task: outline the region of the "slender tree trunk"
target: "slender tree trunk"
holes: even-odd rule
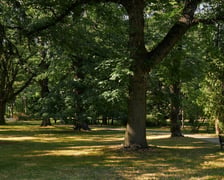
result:
[[[216,135],[220,134],[219,121],[219,119],[217,117],[215,120],[215,131]]]
[[[219,103],[217,117],[215,120],[214,127],[215,125],[215,132],[217,135],[223,133],[223,129],[224,130],[222,125],[224,125],[224,110],[223,106],[224,102],[224,82],[222,81],[221,91],[221,95],[219,97]],[[222,77],[224,74],[223,72]]]
[[[45,98],[49,93],[50,92],[48,86],[48,78],[46,78],[42,80],[39,80],[39,85],[40,83],[41,90],[40,94],[42,98]]]
[[[49,92],[48,81],[48,77],[45,78],[41,80],[39,80],[39,84],[41,88],[41,98],[47,98],[45,97],[49,94],[50,90]],[[49,64],[48,63],[44,61],[46,56],[46,52],[44,49],[42,52],[42,56],[43,60],[40,66],[41,66],[42,69],[47,71],[49,67]],[[42,119],[41,126],[50,126],[52,125],[50,119],[45,117]]]
[[[41,123],[41,126],[51,126],[52,125],[50,119],[49,118],[47,119],[43,119]]]
[[[170,108],[170,112],[171,128],[170,126],[171,133],[171,137],[181,137],[183,136],[181,130],[181,117],[180,119],[181,100],[180,95],[181,97],[181,75],[180,70],[182,55],[182,47],[179,45],[176,49],[175,54],[174,52],[175,57],[173,57],[170,63],[170,78],[171,82],[170,89],[170,102],[171,106]]]
[[[179,117],[180,107],[180,90],[179,83],[175,83],[170,87],[171,97],[171,110],[170,114],[171,126],[171,137],[181,137],[183,136],[181,130],[181,121]]]
[[[41,97],[44,98],[49,94],[48,82],[48,78],[46,78],[44,79],[39,81],[39,83],[41,87]],[[49,118],[45,118],[45,117],[42,119],[41,126],[50,126],[52,125],[50,120]]]
[[[88,122],[86,117],[86,113],[84,104],[83,99],[83,95],[85,94],[86,88],[86,87],[83,82],[85,78],[85,74],[83,71],[83,64],[85,60],[81,57],[77,56],[73,58],[73,66],[72,66],[74,73],[73,71],[75,78],[79,81],[78,83],[75,87],[76,101],[75,100],[76,118],[76,122],[74,123],[81,123],[79,124],[85,123],[87,124]]]
[[[0,125],[5,125],[6,124],[5,120],[6,106],[6,102],[2,100],[0,100]]]
[[[112,117],[111,120],[111,125],[114,125],[114,117]]]
[[[103,116],[102,121],[102,125],[107,125],[108,124],[107,121],[107,116]]]
[[[46,78],[44,79],[39,81],[41,88],[41,97],[44,98],[48,95],[49,91],[48,84],[48,79]],[[52,125],[50,120],[49,118],[45,118],[45,117],[42,119],[41,126],[50,126]]]

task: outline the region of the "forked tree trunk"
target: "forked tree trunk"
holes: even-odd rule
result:
[[[0,125],[5,125],[6,123],[5,119],[6,107],[6,102],[2,100],[0,100]]]
[[[147,145],[145,129],[146,113],[145,107],[146,101],[146,82],[145,77],[146,73],[150,71],[153,66],[160,63],[167,55],[172,49],[175,45],[183,36],[193,23],[194,13],[197,9],[197,5],[202,1],[200,0],[196,1],[185,1],[185,6],[182,13],[182,17],[175,23],[164,38],[149,54],[145,48],[144,35],[144,10],[145,0],[124,0],[123,4],[126,9],[128,13],[129,19],[129,39],[130,57],[135,61],[132,65],[132,69],[134,74],[130,82],[128,117],[128,121],[126,133],[125,138],[125,146],[137,145],[141,147],[146,147]]]
[[[126,131],[125,136],[125,141],[124,143],[125,147],[145,148],[147,147],[146,134],[146,76],[146,72],[144,66],[144,62],[147,52],[145,48],[144,37],[144,0],[134,0],[130,1],[127,1],[126,7],[129,17],[129,39],[130,57],[134,60],[131,68],[133,72],[133,76],[130,79],[129,91],[128,112],[128,119]]]

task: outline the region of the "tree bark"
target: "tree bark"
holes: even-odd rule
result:
[[[73,63],[72,62],[72,67],[74,75],[74,76],[77,80],[77,83],[75,87],[75,94],[76,98],[75,103],[75,109],[76,116],[75,118],[77,122],[73,122],[76,123],[81,123],[79,124],[86,123],[86,124],[88,123],[86,115],[86,112],[83,100],[83,96],[85,95],[86,87],[83,82],[85,78],[85,73],[83,70],[83,64],[85,60],[84,58],[78,56],[74,56]]]
[[[183,136],[181,130],[181,122],[179,117],[180,107],[180,90],[179,83],[174,83],[170,86],[171,98],[171,107],[170,114],[171,126],[170,131],[171,129],[171,137],[181,137]]]
[[[50,90],[49,92],[48,81],[48,77],[45,78],[41,80],[39,80],[39,84],[41,88],[41,98],[47,98],[45,97],[49,94]],[[42,52],[42,57],[43,59],[40,65],[40,66],[42,69],[47,71],[49,67],[49,65],[46,61],[45,63],[46,52],[44,49]],[[52,125],[50,119],[46,117],[43,117],[41,124],[41,126],[50,126]]]
[[[154,65],[160,63],[166,56],[185,33],[189,29],[193,23],[194,13],[197,7],[201,0],[185,0],[185,6],[183,10],[183,16],[179,20],[171,29],[164,38],[151,52],[147,53],[145,48],[144,37],[144,6],[145,0],[94,0],[90,1],[84,0],[82,1],[76,1],[72,3],[60,13],[57,17],[49,18],[46,23],[39,26],[36,24],[32,24],[27,28],[22,30],[28,35],[31,35],[35,33],[38,33],[50,27],[63,20],[75,7],[92,2],[92,3],[109,2],[121,3],[126,9],[128,13],[129,17],[129,24],[130,28],[129,39],[130,37],[129,45],[131,57],[133,60],[132,68],[133,72],[133,77],[130,78],[130,93],[129,91],[128,120],[127,129],[125,137],[125,146],[130,146],[135,144],[141,147],[146,147],[147,145],[145,129],[146,113],[145,107],[146,101],[146,75]]]
[[[49,93],[50,92],[48,86],[48,78],[43,78],[45,79],[39,80],[39,84],[41,88],[41,93],[40,91],[41,98],[45,98]]]
[[[144,68],[144,62],[147,52],[145,48],[144,35],[144,0],[133,0],[129,1],[125,4],[129,17],[129,40],[130,56],[133,60],[132,69],[133,75],[130,79],[129,90],[128,113],[128,120],[126,129],[124,147],[130,147],[145,148],[148,146],[146,138],[146,124],[145,126],[146,120],[146,76],[147,74]]]
[[[170,126],[171,133],[171,137],[182,137],[181,126],[180,112],[181,106],[181,83],[180,70],[182,54],[182,47],[180,46],[179,45],[176,49],[174,54],[175,56],[171,59],[170,64],[170,70],[169,77],[171,82],[170,87],[170,112],[171,128]]]
[[[153,66],[160,63],[167,55],[173,48],[176,44],[183,36],[192,25],[194,17],[194,13],[200,1],[196,0],[191,0],[185,1],[185,8],[184,6],[182,17],[177,21],[164,38],[151,52],[147,52],[145,47],[144,36],[144,0],[124,0],[123,4],[127,11],[129,16],[129,40],[130,56],[133,60],[132,68],[133,76],[130,80],[129,96],[128,109],[128,120],[124,144],[128,147],[134,146],[136,145],[140,147],[147,147],[146,134],[145,124],[146,122],[146,80],[147,72],[149,72]],[[174,123],[173,125],[174,129],[178,129],[178,124]]]
[[[197,8],[197,5],[201,3],[201,0],[186,0],[182,15],[179,19],[172,27],[162,41],[158,43],[154,49],[152,51],[148,52],[148,57],[146,61],[147,67],[149,71],[152,67],[153,67],[161,62],[170,52],[177,43],[192,26],[198,24],[198,21],[196,24],[194,17],[195,12]]]
[[[131,79],[129,92],[128,113],[128,119],[126,131],[125,136],[125,147],[132,147],[132,146],[140,148],[145,148],[148,146],[146,138],[146,76],[144,72],[140,71],[140,72],[136,71]]]
[[[41,126],[51,126],[52,125],[50,119],[48,117],[47,119],[43,119],[41,123]]]
[[[5,118],[6,106],[6,102],[2,100],[0,100],[0,125],[5,125],[6,123]]]
[[[215,131],[216,135],[219,135],[220,133],[219,120],[217,117],[215,120]]]

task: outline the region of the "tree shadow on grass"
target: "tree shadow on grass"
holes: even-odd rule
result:
[[[224,164],[223,153],[219,151],[219,146],[217,145],[202,141],[197,139],[189,138],[163,138],[165,139],[153,140],[149,141],[156,147],[155,153],[153,153],[156,157],[154,163],[162,164],[166,164],[167,168],[162,170],[159,168],[164,177],[177,177],[183,179],[188,179],[192,177],[202,179],[208,176],[211,178],[218,178],[224,176],[224,170],[223,172]]]
[[[121,151],[119,154],[121,158],[120,164],[125,163],[128,159],[129,167],[132,167],[132,170],[128,177],[137,177],[140,179],[192,179],[190,178],[203,179],[209,178],[216,179],[221,179],[224,175],[224,170],[223,172],[224,165],[223,152],[220,152],[218,145],[207,143],[200,140],[189,138],[166,138],[162,139],[150,140],[151,145],[151,149],[144,151]],[[115,160],[119,159],[115,154],[114,159]]]
[[[43,128],[41,129],[35,129],[32,133],[28,134],[30,138],[25,138],[28,132],[21,132],[19,136],[18,131],[12,132],[9,131],[4,135],[19,138],[9,141],[11,144],[0,144],[0,148],[1,152],[0,157],[1,161],[0,170],[0,179],[26,179],[109,179],[138,179],[188,179],[193,178],[204,179],[208,178],[219,179],[224,176],[223,171],[224,166],[223,157],[224,153],[219,150],[219,146],[196,139],[190,138],[173,138],[149,139],[150,148],[145,151],[125,151],[120,144],[122,144],[124,132],[123,130],[95,130],[91,132],[75,132],[62,128]]]

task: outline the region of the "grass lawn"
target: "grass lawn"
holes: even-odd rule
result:
[[[4,126],[0,126],[0,180],[23,180],[27,179],[38,180],[65,180],[94,179],[98,180],[129,179],[133,180],[138,179],[206,179],[224,179],[224,151],[221,151],[218,145],[191,138],[170,138],[166,135],[154,130],[147,130],[147,136],[149,144],[151,148],[145,151],[141,150],[135,152],[122,149],[121,144],[123,143],[124,129],[95,127],[91,132],[74,132],[71,127],[58,125],[50,127],[43,128],[39,126],[40,122],[28,122],[14,123]]]

